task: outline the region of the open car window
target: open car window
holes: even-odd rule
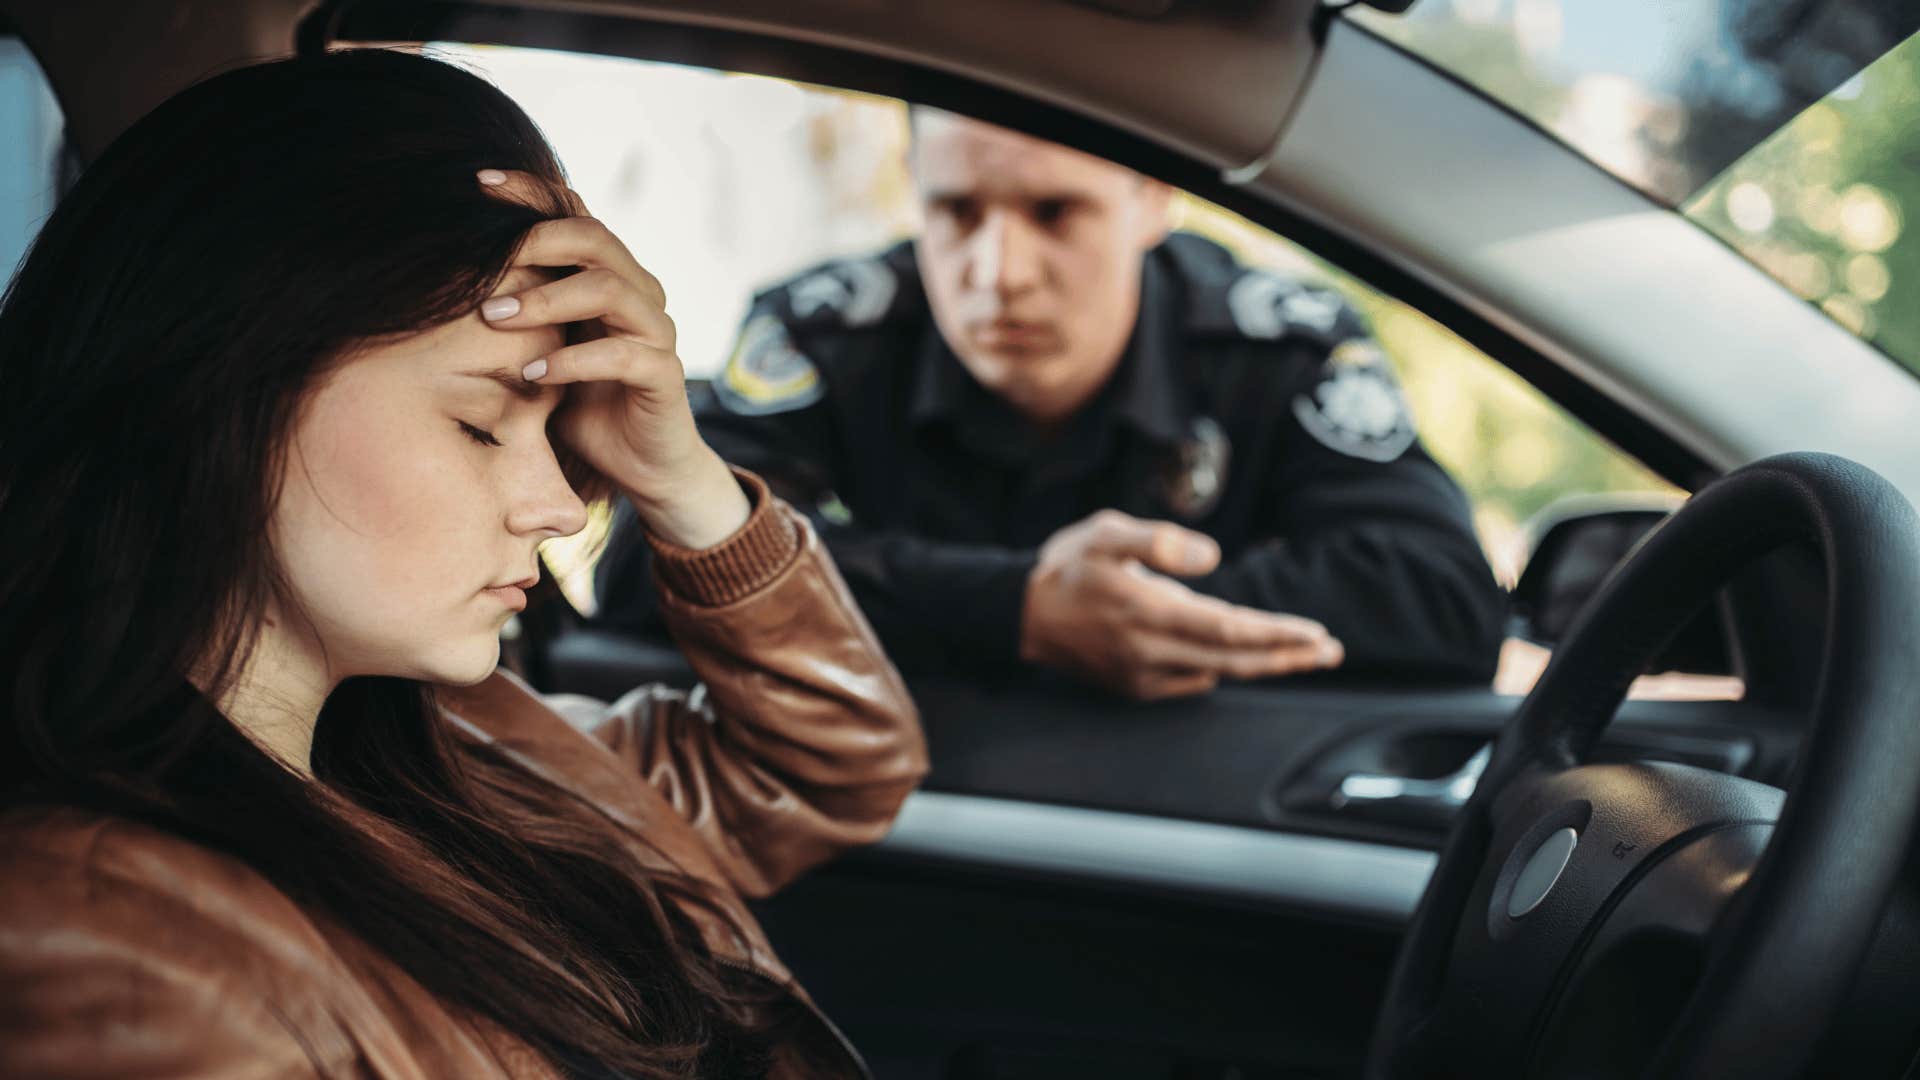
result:
[[[920,223],[907,169],[908,111],[900,101],[762,77],[558,51],[436,43],[433,52],[485,73],[524,106],[553,141],[576,189],[666,284],[689,377],[711,378],[722,370],[754,292],[825,259],[866,254],[914,234]],[[1360,283],[1282,237],[1203,200],[1181,193],[1175,200],[1176,227],[1222,243],[1244,263],[1332,287],[1360,309],[1396,370],[1423,442],[1468,494],[1487,559],[1505,584],[1513,585],[1542,524],[1571,497],[1675,502],[1683,494],[1598,437],[1506,369],[1412,308]],[[590,531],[547,552],[577,607],[592,609],[591,563],[600,538]],[[1523,689],[1539,658],[1524,655],[1503,674],[1506,689]]]

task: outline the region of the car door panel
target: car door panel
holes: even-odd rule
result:
[[[1477,687],[1376,687],[1316,679],[1225,686],[1204,697],[1143,705],[1093,693],[1060,680],[1011,677],[910,679],[933,754],[927,791],[1105,809],[1121,812],[1437,849],[1446,821],[1410,822],[1331,806],[1328,796],[1341,779],[1355,772],[1429,778],[1453,772],[1504,725],[1519,699]],[[1742,701],[1627,701],[1599,751],[1606,760],[1653,759],[1680,761],[1776,783],[1782,780],[1796,740],[1797,713]],[[592,629],[575,629],[555,640],[546,660],[551,689],[610,699],[645,681],[691,686],[694,676],[670,645]]]
[[[1275,919],[1271,913],[1197,898],[1123,893],[1102,887],[900,857],[884,845],[818,870],[756,909],[783,958],[865,1054],[881,1078],[1174,1077],[1339,1076],[1355,1072],[1398,937],[1379,926]]]
[[[1335,806],[1330,794],[1354,774],[1426,779],[1452,774],[1502,727],[1518,700],[1479,688],[1366,687],[1322,679],[1224,687],[1203,698],[1155,704],[1127,703],[1046,678],[910,678],[929,741],[933,771],[880,845],[844,856],[756,906],[780,954],[885,1077],[1285,1077],[1355,1075],[1398,937],[1431,872],[1447,816],[1391,814],[1378,804]],[[1663,757],[1777,781],[1792,758],[1795,716],[1740,702],[1629,701],[1607,737],[1606,757]],[[644,681],[691,685],[695,677],[670,645],[569,625],[543,653],[547,688],[611,698]]]

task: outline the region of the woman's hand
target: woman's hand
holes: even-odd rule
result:
[[[478,181],[500,197],[532,205],[562,193],[576,216],[542,222],[529,230],[515,257],[514,266],[579,269],[570,276],[514,294],[495,295],[481,306],[489,324],[505,329],[568,324],[567,346],[531,362],[524,372],[529,381],[552,385],[572,384],[554,422],[559,437],[622,489],[635,506],[645,529],[667,542],[690,548],[710,547],[727,538],[746,521],[751,507],[725,463],[699,437],[688,403],[674,325],[666,313],[663,286],[602,223],[588,216],[577,195],[526,173],[483,170]]]

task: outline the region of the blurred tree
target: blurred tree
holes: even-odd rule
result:
[[[1920,244],[1903,237],[1920,217],[1920,36],[1906,41],[1777,131],[1689,200],[1685,211],[1798,294],[1914,371],[1920,372]]]

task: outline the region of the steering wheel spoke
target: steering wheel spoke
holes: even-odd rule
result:
[[[1718,861],[1699,862],[1699,841],[1732,828],[1769,829],[1784,796],[1778,789],[1688,766],[1660,763],[1580,766],[1568,769],[1537,763],[1513,773],[1489,805],[1489,842],[1470,891],[1459,905],[1449,956],[1428,1027],[1437,1041],[1449,1030],[1465,1037],[1435,1048],[1457,1070],[1476,1075],[1519,1074],[1553,1025],[1549,1021],[1576,986],[1593,956],[1599,934],[1698,943],[1725,899],[1729,876],[1744,882],[1750,861],[1734,876]]]
[[[1749,821],[1696,830],[1677,839],[1664,856],[1653,860],[1594,926],[1590,938],[1563,979],[1554,1007],[1545,1018],[1526,1071],[1529,1075],[1560,1076],[1575,1074],[1637,1076],[1645,1071],[1683,1013],[1721,929],[1723,916],[1764,852],[1772,824]]]

